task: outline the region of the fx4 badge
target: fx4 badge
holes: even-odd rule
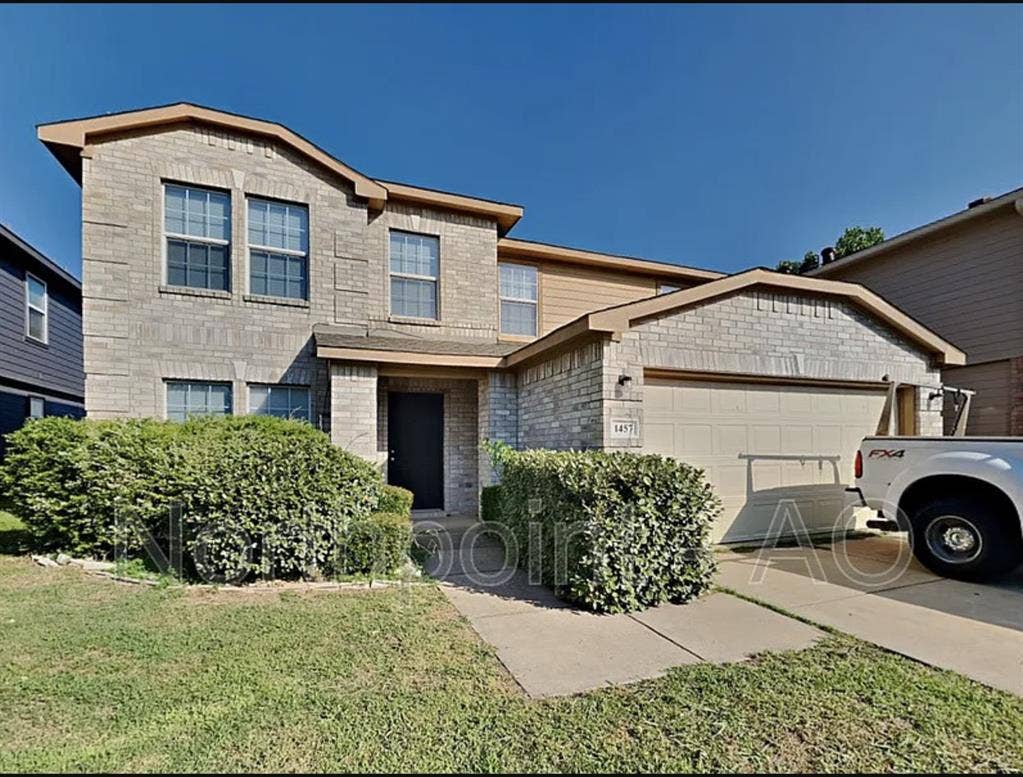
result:
[[[868,458],[874,459],[879,458],[903,458],[905,454],[905,449],[871,449],[869,453]]]

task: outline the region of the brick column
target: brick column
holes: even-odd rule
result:
[[[1014,435],[1023,435],[1023,356],[1018,356],[1010,360],[1010,381],[1009,394],[1010,406],[1009,411],[1010,433]]]
[[[514,447],[518,447],[518,412],[516,375],[512,373],[491,372],[478,381],[478,426],[479,440],[495,440],[505,442]],[[496,475],[493,471],[487,453],[480,444],[479,452],[478,481],[481,488],[496,482]]]
[[[330,365],[330,390],[331,442],[376,464],[382,463],[382,453],[378,451],[377,438],[377,367],[372,364],[332,361]]]

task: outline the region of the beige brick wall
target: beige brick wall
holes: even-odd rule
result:
[[[332,403],[344,419],[343,382],[331,385],[326,364],[314,356],[311,334],[313,323],[328,322],[352,326],[353,331],[383,330],[421,337],[494,337],[496,321],[496,225],[491,221],[396,204],[383,213],[371,213],[346,182],[287,149],[267,142],[205,128],[182,126],[120,137],[91,146],[83,163],[82,205],[86,407],[92,417],[164,415],[166,378],[222,380],[232,382],[235,413],[248,412],[248,382],[311,384],[318,426],[329,429]],[[164,286],[163,180],[229,190],[232,201],[231,293],[173,289]],[[308,303],[281,304],[248,296],[246,194],[298,202],[309,207],[310,297]],[[439,235],[441,320],[437,325],[417,326],[390,320],[388,309],[388,231],[391,227]]]

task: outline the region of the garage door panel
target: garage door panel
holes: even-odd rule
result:
[[[645,446],[650,451],[674,456],[704,470],[723,502],[723,515],[713,531],[714,540],[729,542],[763,538],[780,524],[797,520],[809,531],[830,530],[841,519],[846,500],[845,485],[852,480],[853,459],[861,438],[874,432],[885,402],[884,390],[821,386],[752,384],[706,381],[651,381],[645,388]],[[814,457],[839,457],[837,464]]]

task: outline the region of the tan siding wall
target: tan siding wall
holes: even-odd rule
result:
[[[1008,359],[981,365],[947,369],[943,371],[943,381],[950,386],[977,391],[972,401],[967,423],[966,433],[970,435],[997,436],[1010,434],[1010,387],[1011,363]],[[947,401],[945,417],[945,432],[950,433],[954,423],[954,414],[951,401]]]
[[[1023,218],[1010,207],[880,256],[865,260],[828,274],[828,278],[862,283],[964,350],[970,364],[1003,359],[1023,353]]]
[[[657,290],[657,281],[653,278],[626,273],[569,265],[557,265],[551,264],[540,267],[541,336],[589,312],[653,296]]]

